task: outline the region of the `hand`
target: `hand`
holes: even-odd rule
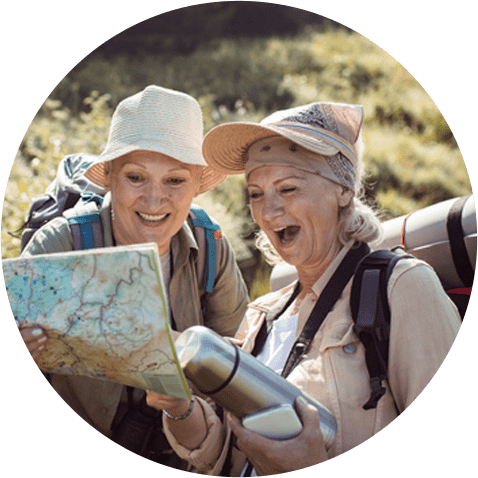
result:
[[[40,327],[36,326],[37,327],[25,327],[20,329],[20,333],[29,351],[34,359],[38,358],[43,350],[45,346],[47,339],[45,332]]]
[[[160,394],[150,391],[146,391],[146,401],[147,405],[158,410],[166,410],[170,415],[175,416],[180,416],[185,414],[189,409],[191,402],[187,399],[182,399],[165,395]]]
[[[248,458],[254,467],[258,475],[268,475],[288,472],[311,466],[322,462],[328,459],[322,434],[320,430],[319,414],[315,407],[306,403],[300,396],[296,401],[296,409],[303,426],[301,433],[295,438],[288,440],[274,440],[266,438],[245,428],[239,419],[228,413],[226,417],[233,432],[237,438],[237,446]]]

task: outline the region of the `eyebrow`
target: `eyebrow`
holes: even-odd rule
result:
[[[302,181],[306,180],[306,176],[299,173],[297,174],[292,174],[287,176],[283,178],[279,178],[273,181],[273,185],[275,185],[280,184],[280,183],[291,179],[302,180]],[[261,187],[253,183],[249,184],[248,183],[248,187]]]
[[[174,166],[166,172],[167,175],[167,173],[184,171],[189,172],[192,174],[194,173],[193,167],[197,165],[185,165],[183,166]],[[129,165],[136,166],[140,167],[140,168],[145,170],[148,168],[147,167],[139,162],[126,160],[122,165],[121,164],[120,170]]]

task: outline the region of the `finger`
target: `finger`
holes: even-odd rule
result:
[[[46,341],[46,337],[43,338],[32,342],[26,343],[28,351],[32,356],[36,360],[41,354],[45,348]]]
[[[179,413],[178,410],[186,412],[190,405],[190,400],[180,399],[182,398],[173,397],[156,393],[151,391],[146,391],[146,401],[147,405],[158,410],[166,410],[173,415],[182,415],[183,413]]]
[[[174,341],[176,341],[179,337],[181,334],[181,332],[175,331],[171,331],[172,336]]]
[[[32,350],[29,350],[29,351],[31,355],[34,359],[38,359],[43,351],[45,347],[42,343],[40,346]]]
[[[46,340],[46,336],[43,330],[39,327],[26,327],[28,328],[24,328],[20,329],[20,332],[23,339],[26,343],[30,343],[44,339]]]
[[[41,328],[33,328],[25,328],[20,330],[23,339],[30,353],[34,359],[38,358],[44,349],[46,344],[47,338],[45,334]]]
[[[318,410],[312,405],[308,403],[303,397],[299,396],[295,402],[296,409],[299,417],[304,427],[312,427],[316,428],[320,426],[320,420]]]
[[[146,395],[152,399],[159,400],[163,400],[172,399],[173,397],[166,395],[161,394],[150,390],[146,390]]]
[[[306,402],[306,400],[302,397],[298,397],[295,403],[299,417],[303,425],[303,426],[300,436],[299,434],[300,439],[307,441],[312,440],[316,445],[315,449],[325,453],[325,444],[322,432],[320,426],[320,418],[319,413],[316,407]],[[324,459],[325,454],[320,460]]]
[[[240,419],[229,413],[228,412],[226,418],[232,431],[237,439],[237,444],[240,449],[247,454],[250,452],[259,452],[271,447],[274,446],[275,441],[265,437],[244,427]]]
[[[151,391],[147,391],[146,394],[146,402],[149,406],[158,407],[158,405],[169,405],[173,399],[174,398]]]

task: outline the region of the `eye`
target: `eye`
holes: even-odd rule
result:
[[[249,198],[250,196],[251,200],[258,199],[261,197],[262,197],[262,193],[259,191],[249,191]]]
[[[139,174],[135,173],[127,173],[126,176],[129,181],[133,183],[139,183],[145,179]]]
[[[171,177],[166,180],[166,183],[173,186],[178,186],[186,182],[186,180],[185,178],[177,177]]]
[[[290,187],[285,187],[280,190],[281,193],[284,194],[292,193],[292,192],[296,191],[297,188],[294,186],[288,186]]]

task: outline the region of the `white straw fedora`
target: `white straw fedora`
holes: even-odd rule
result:
[[[198,102],[192,97],[184,93],[152,85],[147,87],[142,91],[120,102],[113,115],[108,140],[105,149],[98,158],[97,162],[87,170],[86,176],[95,183],[103,187],[106,185],[106,163],[135,150],[145,150],[161,153],[187,164],[204,166],[200,182],[199,193],[205,192],[219,184],[228,176],[222,172],[218,171],[207,165],[202,154],[203,127],[202,112]]]
[[[259,124],[242,122],[222,124],[210,130],[203,142],[203,155],[209,165],[227,174],[238,174],[244,172],[247,159],[246,153],[251,144],[261,139],[272,136],[282,136],[315,153],[325,156],[332,156],[340,152],[352,165],[356,170],[358,160],[355,144],[358,139],[363,119],[363,106],[355,105],[321,102],[306,105],[279,111],[265,118]]]

